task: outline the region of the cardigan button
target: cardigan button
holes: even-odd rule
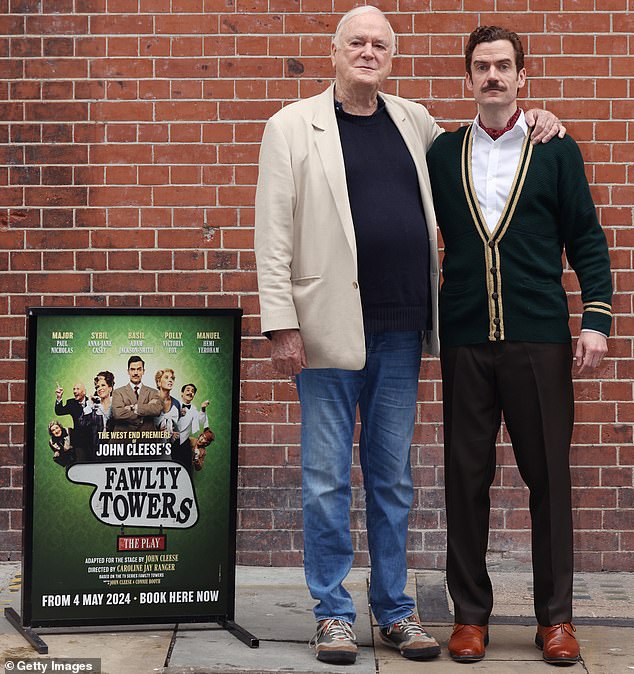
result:
[[[491,299],[497,300],[499,296],[497,292],[493,292],[491,296],[493,298]]]
[[[488,245],[490,248],[494,248],[496,244],[495,243],[494,241],[490,241],[489,240]]]
[[[497,272],[497,268],[495,267],[491,267],[490,270],[491,274],[495,275]]]
[[[494,337],[497,339],[499,339],[501,335],[500,331],[495,331],[494,333]]]
[[[354,289],[358,289],[358,284],[355,280],[352,284],[352,285]]]
[[[500,324],[500,319],[496,317],[496,318],[493,319],[494,326],[495,324],[496,326]]]

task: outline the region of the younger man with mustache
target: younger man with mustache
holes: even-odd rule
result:
[[[570,137],[532,146],[523,112],[517,107],[517,95],[526,78],[523,48],[517,35],[503,28],[484,26],[471,33],[466,49],[466,86],[473,93],[479,112],[473,124],[438,138],[427,155],[437,217],[445,245],[440,303],[441,362],[443,382],[447,532],[447,582],[455,607],[456,624],[448,648],[455,661],[472,662],[484,658],[493,599],[486,563],[489,522],[489,490],[496,472],[496,440],[503,412],[520,473],[530,490],[535,611],[538,622],[536,642],[548,664],[574,664],[580,655],[572,621],[573,550],[569,458],[574,408],[571,368],[573,360],[565,290],[561,287],[563,249],[579,280],[585,310],[574,356],[579,373],[597,367],[606,353],[611,321],[611,278],[606,240],[595,212],[578,146]]]

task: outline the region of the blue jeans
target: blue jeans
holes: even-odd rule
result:
[[[354,553],[350,530],[351,478],[352,447],[357,405],[360,411],[361,431],[359,445],[366,500],[366,521],[371,568],[370,604],[379,625],[386,626],[412,614],[415,601],[404,593],[407,577],[406,551],[409,513],[413,496],[410,462],[410,446],[414,428],[422,341],[419,331],[366,334],[366,367],[358,371],[335,369],[305,369],[296,378],[302,413],[302,476],[304,531],[304,564],[307,583],[312,596],[318,603],[314,610],[316,619],[337,618],[353,624],[356,614],[352,599],[342,584],[352,566]]]

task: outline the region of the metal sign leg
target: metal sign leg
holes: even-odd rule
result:
[[[259,648],[259,639],[257,638],[242,627],[234,622],[233,620],[222,619],[217,621],[222,627],[231,633],[242,642],[251,648]]]
[[[31,628],[23,626],[21,616],[11,607],[7,607],[4,611],[5,618],[36,650],[39,654],[43,655],[48,654],[48,645],[42,640],[38,634],[34,632]]]

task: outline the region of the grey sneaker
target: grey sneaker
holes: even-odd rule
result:
[[[308,644],[316,648],[316,656],[318,660],[332,664],[352,664],[356,661],[357,650],[356,637],[348,623],[338,619],[326,619],[318,622],[317,631]]]
[[[387,627],[380,628],[380,632],[383,642],[392,647],[399,650],[403,657],[413,660],[425,660],[437,657],[440,653],[440,647],[437,641],[425,631],[416,615],[413,614]]]

